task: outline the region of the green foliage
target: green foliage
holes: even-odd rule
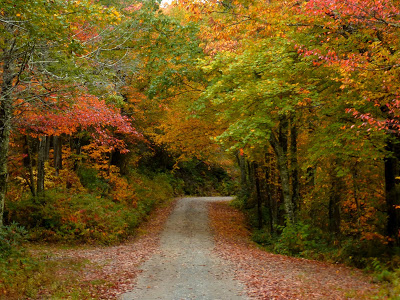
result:
[[[18,256],[21,252],[21,245],[26,239],[27,232],[24,227],[18,225],[18,224],[14,222],[8,226],[0,226],[0,259],[6,259],[12,256],[16,255]]]
[[[255,230],[253,231],[251,236],[253,241],[262,246],[270,248],[271,244],[272,246],[276,240],[276,236],[273,235],[265,229],[267,228],[261,228],[263,229]]]
[[[308,257],[312,257],[319,252],[323,251],[326,245],[322,237],[322,232],[316,228],[308,224],[301,222],[290,224],[284,227],[281,227],[282,231],[280,236],[274,246],[275,251],[283,254],[294,255],[304,255]]]
[[[155,205],[160,204],[172,198],[176,195],[176,191],[174,189],[173,183],[177,181],[170,175],[166,173],[156,173],[151,176],[142,174],[135,171],[133,171],[129,174],[128,179],[130,180],[132,187],[135,191],[136,196],[138,200],[136,209],[140,211],[145,214],[148,214]]]
[[[237,183],[229,175],[226,170],[217,165],[207,163],[198,159],[194,158],[190,160],[179,162],[176,169],[174,157],[161,147],[155,147],[155,152],[153,155],[143,156],[139,163],[139,169],[142,174],[145,174],[152,179],[157,174],[163,174],[174,190],[175,195],[201,195],[208,196],[213,194],[226,195],[231,195],[235,194],[238,188]]]
[[[121,202],[111,200],[108,196],[97,193],[75,193],[71,195],[67,189],[59,189],[47,190],[45,197],[27,197],[23,200],[9,203],[8,208],[9,217],[29,229],[29,239],[35,241],[63,242],[74,243],[87,243],[114,244],[123,240],[134,233],[136,228],[156,205],[174,197],[174,191],[170,182],[171,178],[165,174],[156,174],[151,178],[135,172],[130,174],[130,186],[135,192],[135,198],[129,203],[125,201]],[[81,168],[79,173],[82,183],[91,190],[105,192],[104,186],[108,187],[104,180],[98,177],[96,171],[92,169]]]
[[[323,233],[317,228],[303,222],[298,222],[284,226],[277,226],[281,233],[274,233],[272,234],[265,228],[253,231],[252,236],[253,241],[264,247],[270,251],[281,254],[293,256],[297,256],[314,259],[330,260],[330,257],[335,250],[331,247],[325,239]]]
[[[400,295],[400,268],[390,268],[391,263],[386,263],[382,261],[382,258],[377,258],[375,257],[370,259],[368,263],[367,270],[372,271],[374,276],[374,282],[381,283],[381,292],[382,298],[385,297],[389,299],[399,299]],[[400,256],[394,256],[392,260],[399,260]]]
[[[20,253],[19,255],[11,257],[7,259],[0,259],[0,299],[21,299],[20,296],[23,295],[26,297],[35,297],[39,289],[45,278],[42,273],[43,267],[39,262],[24,254]]]
[[[4,226],[0,228],[0,299],[9,299],[36,298],[39,290],[42,286],[50,282],[54,275],[51,263],[45,264],[39,260],[30,256],[23,245],[27,237],[27,232],[24,227],[17,225],[17,223],[13,223],[8,226]]]
[[[82,185],[90,191],[93,192],[98,192],[101,194],[106,194],[110,190],[110,186],[104,178],[100,177],[97,170],[83,166],[80,166],[77,172],[77,174],[79,178]]]
[[[66,191],[55,190],[47,192],[46,198],[41,199],[29,198],[24,201],[13,203],[10,207],[10,213],[14,219],[25,225],[30,231],[30,240],[56,241],[73,242],[97,242],[105,244],[113,243],[125,237],[137,225],[138,217],[129,210],[125,210],[123,205],[114,203],[106,198],[98,197],[88,194],[78,194],[69,196]]]
[[[179,169],[175,171],[175,175],[184,182],[183,189],[184,194],[189,195],[207,196],[212,195],[231,195],[235,193],[237,186],[232,180],[228,174],[223,168],[205,163],[196,159],[193,159],[179,164]]]
[[[379,271],[380,267],[378,263],[375,258],[380,256],[380,261],[388,260],[390,256],[389,254],[387,245],[386,245],[379,240],[371,240],[363,239],[363,240],[352,238],[348,238],[341,241],[340,245],[338,245],[336,253],[332,257],[338,261],[343,262],[349,265],[355,266],[359,268],[366,268],[375,271]]]
[[[44,289],[49,294],[53,295],[54,299],[88,299],[90,292],[90,287],[85,285],[78,281],[78,277],[74,275],[80,271],[84,263],[78,260],[49,260],[47,255],[44,257],[34,257],[28,254],[26,250],[6,259],[0,257],[0,299],[14,300],[21,299],[42,299],[47,297],[42,293]]]

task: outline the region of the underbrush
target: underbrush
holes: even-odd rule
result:
[[[305,223],[301,222],[287,226],[278,226],[279,233],[272,234],[265,228],[259,230],[255,229],[252,233],[252,240],[267,251],[279,254],[335,263],[341,263],[352,267],[356,267],[362,269],[373,276],[375,282],[380,284],[380,297],[387,299],[400,299],[400,257],[398,248],[390,248],[378,241],[374,240],[363,240],[352,238],[343,238],[333,242],[318,228]]]
[[[305,221],[295,223],[284,226],[280,225],[275,225],[272,234],[269,226],[265,226],[261,229],[257,229],[257,213],[254,207],[246,207],[245,196],[236,198],[231,204],[245,213],[248,225],[252,230],[252,240],[266,251],[278,254],[329,262],[335,264],[340,263],[351,267],[355,267],[363,270],[372,276],[374,282],[379,283],[380,289],[380,297],[387,299],[400,299],[400,247],[390,246],[386,241],[379,238],[361,238],[358,236],[332,235],[320,229],[319,227]],[[264,223],[268,224],[268,216],[264,211],[263,218]]]
[[[116,189],[112,186],[116,184],[111,180],[107,181],[101,178],[97,178],[92,171],[85,170],[80,172],[81,182],[86,189],[79,191],[72,191],[66,188],[55,188],[46,191],[45,195],[38,197],[27,196],[21,200],[7,203],[7,217],[25,227],[29,232],[29,240],[36,241],[101,244],[108,245],[121,242],[134,233],[135,228],[143,221],[155,205],[173,197],[175,193],[169,182],[169,178],[162,174],[156,175],[152,178],[133,172],[126,178],[118,180],[120,186]]]
[[[46,295],[52,295],[64,299],[72,297],[74,299],[88,299],[91,293],[89,284],[85,286],[77,280],[76,273],[80,271],[84,263],[78,260],[74,261],[70,260],[50,260],[46,257],[34,257],[28,252],[24,246],[27,240],[28,233],[24,228],[13,223],[12,225],[0,227],[0,299],[5,299],[9,300],[18,299],[40,299],[47,298]],[[73,290],[70,286],[74,286]]]
[[[30,198],[13,204],[10,208],[12,212],[13,219],[28,229],[30,233],[28,238],[33,241],[67,242],[112,244],[121,240],[131,233],[133,229],[137,226],[144,214],[145,213],[138,209],[133,210],[120,203],[115,203],[109,199],[90,194],[81,194],[69,195],[65,190],[52,190],[47,192],[46,197],[36,198]]]
[[[29,242],[39,243],[59,243],[63,245],[92,244],[108,245],[117,244],[136,234],[135,230],[147,217],[153,208],[167,202],[175,196],[176,192],[173,188],[174,178],[166,174],[143,175],[132,169],[124,178],[116,172],[101,177],[97,170],[81,167],[76,174],[69,174],[75,184],[68,188],[59,186],[47,189],[44,195],[36,197],[26,194],[16,200],[7,202],[6,220],[10,225],[0,229],[0,299],[43,299],[47,298],[56,299],[96,299],[93,295],[97,282],[79,282],[78,273],[86,263],[78,259],[66,261],[66,259],[32,256],[22,245],[30,246]]]

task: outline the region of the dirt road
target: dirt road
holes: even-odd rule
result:
[[[378,286],[371,283],[371,279],[360,271],[340,265],[273,254],[259,249],[251,240],[243,213],[222,201],[230,198],[185,198],[157,208],[148,220],[139,227],[137,238],[117,246],[108,247],[100,246],[71,249],[49,249],[52,259],[68,259],[81,260],[85,267],[75,274],[84,287],[90,286],[91,298],[108,300],[121,299],[126,300],[185,299],[229,299],[288,300],[299,299],[303,300],[372,299],[385,299]]]
[[[241,284],[233,278],[232,267],[228,262],[217,257],[213,251],[214,243],[209,227],[207,203],[230,199],[225,197],[205,197],[201,198],[184,198],[179,200],[174,210],[170,216],[161,235],[160,251],[141,266],[143,271],[139,276],[134,290],[122,295],[121,300],[146,299],[150,300],[159,299],[238,299],[247,299]]]

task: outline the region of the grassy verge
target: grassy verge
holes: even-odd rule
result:
[[[0,228],[1,238],[0,273],[0,299],[35,299],[48,298],[47,296],[52,295],[52,299],[90,299],[90,285],[80,283],[77,274],[80,273],[86,262],[80,259],[54,259],[46,254],[40,255],[32,255],[28,249],[26,243],[26,238],[27,232],[20,227],[14,224]]]
[[[79,190],[72,190],[57,188],[49,189],[43,197],[27,197],[17,202],[8,203],[7,217],[17,222],[0,230],[0,299],[99,299],[103,291],[112,286],[112,282],[100,276],[93,280],[81,280],[82,273],[90,269],[93,273],[97,267],[86,259],[59,256],[61,249],[67,247],[81,249],[117,245],[144,230],[139,228],[153,210],[168,203],[175,195],[168,176],[157,174],[151,177],[136,173],[132,173],[129,178],[119,179],[115,182],[85,178],[86,174],[82,175],[81,182],[86,184]]]

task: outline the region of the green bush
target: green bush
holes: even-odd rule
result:
[[[280,228],[282,232],[274,245],[274,250],[279,253],[288,255],[301,256],[312,258],[316,258],[322,254],[327,251],[328,246],[324,239],[321,231],[317,228],[305,223],[301,222],[297,222]]]
[[[9,257],[21,255],[21,244],[26,241],[27,232],[24,227],[20,226],[15,222],[8,226],[0,226],[0,259],[8,259]]]
[[[175,193],[171,183],[173,177],[167,174],[155,174],[151,177],[133,171],[128,177],[129,185],[133,192],[131,201],[116,201],[107,196],[96,192],[90,193],[80,193],[70,194],[69,189],[52,189],[46,191],[45,196],[39,197],[28,196],[22,200],[7,203],[8,217],[26,227],[29,231],[29,239],[34,241],[39,240],[45,241],[89,243],[112,244],[122,241],[134,233],[135,228],[143,221],[154,206],[174,197]],[[80,174],[83,185],[90,186],[97,192],[104,182],[103,179],[96,179],[97,173],[90,169],[82,168]]]
[[[21,294],[22,295],[30,297],[36,293],[42,282],[37,276],[42,267],[39,262],[31,257],[29,255],[23,246],[23,243],[26,242],[27,232],[22,226],[17,225],[17,223],[13,223],[10,225],[0,227],[0,299],[20,299]]]
[[[178,169],[174,171],[175,176],[180,179],[183,183],[182,189],[185,195],[196,195],[200,196],[221,195],[231,195],[235,193],[237,188],[237,184],[232,182],[233,181],[225,170],[218,166],[209,165],[197,159],[193,159],[189,161],[181,162]]]
[[[46,192],[46,197],[39,200],[35,198],[29,198],[23,201],[13,203],[9,205],[9,215],[15,220],[22,224],[29,229],[30,235],[30,240],[38,240],[93,243],[109,244],[121,241],[129,235],[133,233],[134,228],[136,228],[146,213],[141,207],[129,207],[120,203],[116,203],[109,199],[91,194],[82,194],[68,195],[66,191],[52,190]]]
[[[135,192],[137,199],[139,198],[138,205],[144,206],[149,209],[152,209],[153,205],[157,203],[162,202],[175,196],[176,193],[173,187],[173,182],[177,179],[173,179],[172,176],[165,173],[160,173],[149,175],[145,175],[135,172],[131,172],[130,177],[130,181]]]
[[[87,167],[83,165],[78,168],[77,174],[79,178],[82,185],[90,191],[93,192],[98,192],[102,194],[107,194],[110,190],[110,186],[106,180],[98,175],[98,171],[94,169]]]
[[[361,240],[358,238],[349,238],[342,240],[338,248],[335,257],[336,260],[359,268],[371,268],[375,271],[374,263],[375,257],[380,257],[382,261],[386,259],[387,261],[392,255],[387,254],[387,246],[379,240]]]
[[[254,230],[252,233],[252,240],[258,244],[264,247],[266,247],[270,246],[274,244],[276,240],[276,236],[274,236],[264,228],[262,229]]]

